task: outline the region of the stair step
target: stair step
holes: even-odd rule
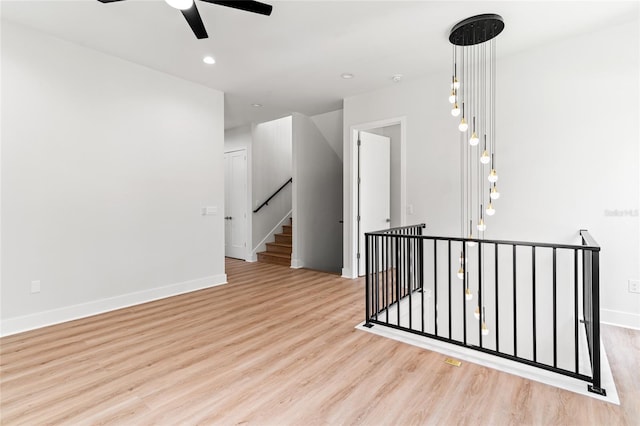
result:
[[[290,254],[277,253],[269,252],[257,252],[258,257],[258,261],[264,263],[276,264],[286,266],[291,266],[291,258]]]
[[[287,244],[292,244],[292,235],[290,234],[275,234],[275,241],[276,243]]]
[[[272,253],[278,253],[289,254],[289,256],[292,252],[292,245],[290,244],[274,243],[266,243],[267,251],[267,252]]]
[[[291,235],[292,233],[292,225],[284,225],[282,226],[283,230],[283,234]]]

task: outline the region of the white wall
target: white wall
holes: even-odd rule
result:
[[[252,141],[251,126],[247,125],[225,130],[224,135],[224,148],[225,152],[241,149],[251,149]]]
[[[503,197],[496,204],[497,214],[488,220],[487,238],[573,243],[578,243],[578,229],[587,228],[601,246],[602,315],[604,321],[640,327],[640,295],[627,293],[627,280],[640,278],[639,264],[640,228],[638,216],[611,217],[605,215],[605,210],[637,210],[640,203],[638,99],[640,68],[638,54],[638,20],[619,26],[546,45],[509,57],[499,58],[497,105],[499,187]],[[427,235],[459,235],[459,134],[447,101],[450,70],[443,69],[422,80],[406,81],[389,88],[348,98],[344,102],[344,139],[348,140],[351,127],[358,124],[406,115],[407,125],[407,204],[413,204],[416,213],[407,217],[407,223],[427,222]],[[346,219],[352,217],[349,144],[345,143],[344,152],[345,229],[344,268],[350,268],[352,259],[351,223]],[[442,57],[443,65],[451,59]]]
[[[342,162],[343,150],[343,109],[316,115],[310,117],[327,142]]]
[[[223,93],[213,90],[2,21],[2,314],[2,334],[7,334],[225,282],[223,210]],[[201,206],[217,206],[218,215],[201,216]],[[30,281],[41,280],[41,293],[30,294]]]
[[[293,241],[292,266],[308,268],[332,272],[340,272],[342,253],[342,223],[342,163],[322,134],[311,119],[301,114],[293,114],[293,145],[294,167],[293,223],[294,229]]]
[[[252,200],[251,211],[261,204],[292,176],[292,117],[288,116],[274,121],[257,124],[252,127]],[[292,210],[292,185],[289,184],[264,207],[258,213],[252,213],[252,227],[253,253],[264,250],[264,244],[260,244],[270,233],[273,228]]]

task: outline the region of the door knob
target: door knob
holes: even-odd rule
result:
[[[387,218],[386,221],[388,223],[390,223],[390,218]]]

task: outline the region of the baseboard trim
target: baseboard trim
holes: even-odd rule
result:
[[[294,269],[299,269],[304,267],[302,260],[298,259],[292,259],[291,262],[291,268]]]
[[[211,276],[132,293],[125,294],[113,297],[65,307],[7,319],[2,321],[0,325],[0,337],[7,336],[31,330],[91,316],[156,300],[217,286],[228,283],[226,274]]]
[[[342,268],[342,278],[353,279],[357,278],[358,277],[354,277],[350,268]]]
[[[601,322],[605,324],[626,328],[637,330],[640,330],[640,314],[614,310],[605,309],[601,309]]]

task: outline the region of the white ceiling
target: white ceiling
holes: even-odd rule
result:
[[[505,30],[498,40],[499,54],[510,54],[541,44],[633,19],[638,19],[639,1],[546,2],[502,1],[496,2],[474,1],[266,1],[274,6],[270,18],[195,0],[209,35],[209,39],[197,40],[179,11],[160,0],[128,0],[120,3],[102,4],[95,0],[1,1],[2,18],[37,29],[61,38],[225,92],[225,127],[229,128],[248,123],[264,121],[295,111],[312,115],[341,108],[343,98],[394,84],[390,77],[401,72],[406,80],[420,78],[435,69],[450,66],[451,48],[447,38],[450,28],[461,19],[480,13],[498,13],[504,17]],[[202,57],[207,54],[213,55],[218,62],[212,66],[203,65]],[[354,73],[355,79],[345,80],[340,77],[343,72]],[[264,104],[262,108],[251,107],[252,103]]]

